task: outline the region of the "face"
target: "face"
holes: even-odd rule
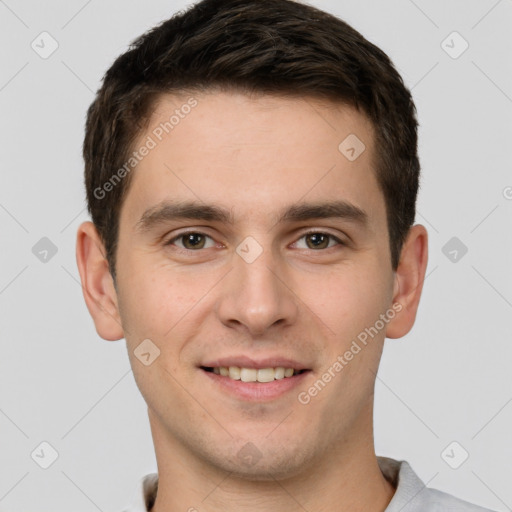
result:
[[[158,442],[179,446],[181,452],[204,463],[254,479],[293,475],[343,450],[354,450],[371,438],[373,389],[384,338],[399,310],[393,308],[395,276],[391,266],[385,202],[376,180],[374,138],[370,121],[350,107],[314,100],[213,92],[188,97],[164,96],[156,106],[148,128],[136,146],[155,143],[134,169],[132,182],[121,211],[117,266],[117,303],[135,379],[148,406],[153,433],[158,431]],[[144,349],[147,365],[138,360],[139,345],[147,339]],[[180,114],[170,129],[166,124],[178,108]],[[366,146],[362,154],[355,142],[354,135]],[[256,378],[265,382],[244,382]]]

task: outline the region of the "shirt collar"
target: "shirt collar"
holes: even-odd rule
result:
[[[380,468],[384,476],[393,486],[396,490],[385,512],[405,512],[404,508],[425,486],[407,462],[403,460],[397,460],[387,457],[377,456],[377,460]],[[158,487],[158,473],[150,473],[140,479],[135,497],[130,507],[124,512],[148,512],[154,504]]]
[[[423,490],[426,486],[413,470],[406,460],[397,460],[387,457],[377,456],[377,460],[380,468],[384,476],[395,488],[395,493],[384,512],[404,512],[408,511],[405,507],[412,501],[415,496]]]

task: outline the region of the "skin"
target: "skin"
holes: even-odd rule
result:
[[[107,267],[104,247],[92,223],[83,222],[77,232],[77,259],[86,303],[99,335],[108,341],[125,338],[136,382],[146,402],[159,471],[159,490],[153,511],[185,510],[230,511],[384,511],[396,490],[380,473],[374,449],[373,428],[374,385],[385,338],[402,338],[414,325],[427,263],[427,231],[419,224],[410,229],[397,271],[392,269],[384,199],[375,176],[374,131],[367,118],[350,107],[312,98],[254,96],[218,91],[193,95],[199,103],[137,166],[120,217],[116,288]],[[267,402],[249,402],[233,397],[212,382],[197,365],[214,358],[243,353],[257,358],[276,354],[298,360],[311,369],[298,388]],[[193,219],[164,221],[143,234],[135,228],[144,211],[165,199],[192,200],[226,207],[233,214],[234,224]],[[368,213],[366,227],[345,217],[275,223],[279,212],[290,205],[344,199]],[[307,405],[299,402],[296,395],[312,386],[364,330],[395,304],[402,308]],[[158,101],[142,141],[189,98],[167,95]],[[339,143],[352,133],[365,143],[366,150],[352,163],[338,149]],[[133,355],[138,345],[149,337],[161,354],[147,367]],[[258,241],[263,253],[249,264],[235,250],[248,235]],[[257,449],[259,460],[249,466],[236,455],[248,442]],[[207,235],[195,248],[176,238],[185,229]],[[305,233],[308,229],[335,236],[317,247]]]

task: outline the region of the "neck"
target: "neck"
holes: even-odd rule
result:
[[[287,512],[294,511],[325,512],[335,510],[339,512],[384,512],[396,490],[385,478],[380,470],[374,450],[372,421],[361,421],[362,425],[354,425],[357,436],[347,436],[344,442],[317,457],[302,472],[289,477],[276,479],[270,473],[265,480],[250,480],[222,470],[195,456],[178,440],[168,433],[150,410],[150,421],[156,451],[159,479],[157,498],[151,512],[189,511],[232,512],[243,510],[249,512]],[[368,431],[365,436],[360,428],[365,426]]]

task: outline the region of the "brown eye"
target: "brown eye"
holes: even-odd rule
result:
[[[308,248],[313,249],[326,249],[329,245],[329,241],[333,236],[322,233],[312,233],[305,235],[306,241]]]
[[[326,232],[315,231],[307,233],[304,233],[294,245],[298,248],[316,250],[328,249],[336,245],[342,247],[346,245],[342,240],[335,236]],[[304,239],[305,243],[301,241]]]
[[[168,241],[165,245],[175,245],[179,248],[185,250],[190,250],[192,251],[215,246],[213,239],[209,236],[202,233],[196,232],[187,232],[180,235]],[[209,246],[206,245],[209,238],[211,241]]]
[[[200,249],[204,247],[205,243],[205,237],[198,233],[189,233],[181,237],[183,240],[183,246],[187,249]]]

